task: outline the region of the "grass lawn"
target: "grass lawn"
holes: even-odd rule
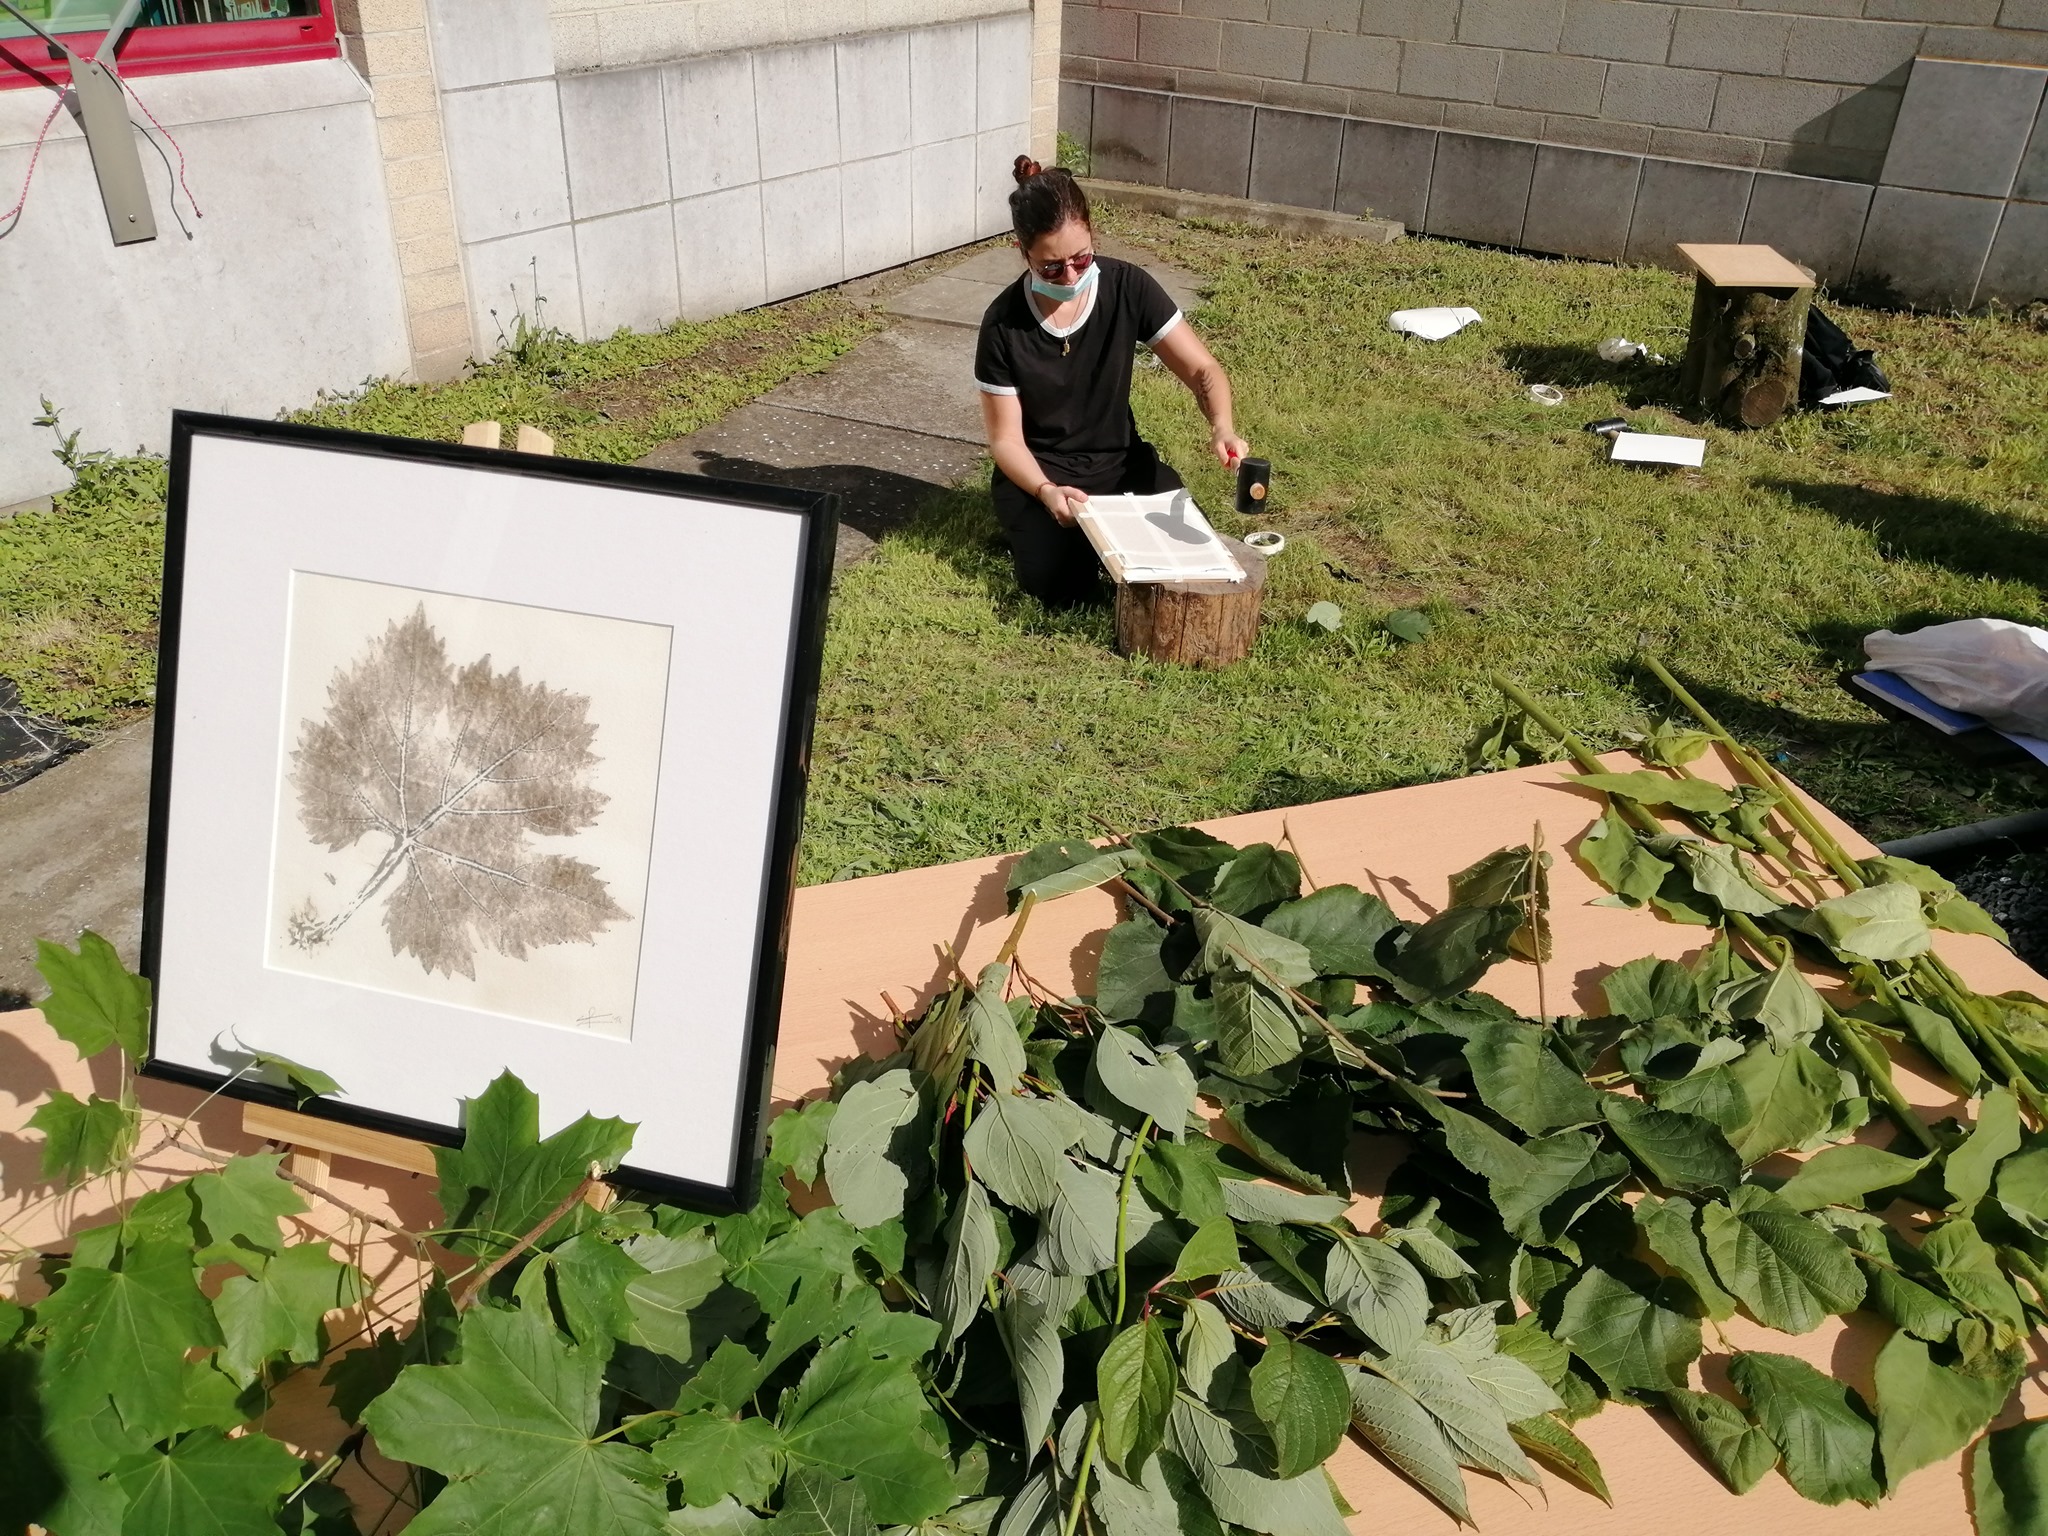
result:
[[[1500,706],[1485,678],[1497,669],[1533,687],[1600,746],[1621,744],[1658,700],[1631,668],[1642,650],[1663,658],[1724,718],[1867,832],[1883,838],[2045,803],[2034,780],[1964,768],[1857,706],[1835,683],[1869,629],[1981,614],[2045,623],[2048,332],[2022,320],[1898,315],[1828,306],[1894,379],[1897,400],[1740,434],[1693,426],[1666,409],[1677,369],[1600,364],[1594,344],[1624,334],[1676,359],[1688,319],[1691,281],[1663,272],[1553,261],[1418,239],[1386,248],[1108,214],[1103,222],[1210,280],[1199,324],[1237,383],[1240,428],[1277,472],[1270,524],[1291,540],[1272,568],[1263,638],[1246,664],[1212,675],[1117,658],[1106,613],[1051,616],[1016,591],[981,488],[948,493],[837,584],[801,874],[808,882],[969,857],[1043,840],[1323,798],[1464,773],[1464,743]],[[537,421],[582,456],[624,460],[845,349],[868,322],[828,295],[696,328],[526,356],[443,390],[382,387],[311,414],[337,424],[444,437],[475,416]],[[1242,530],[1191,401],[1164,373],[1140,371],[1136,413],[1222,527]],[[1581,424],[1610,414],[1711,439],[1700,471],[1640,471],[1611,465]],[[1389,310],[1438,303],[1474,305],[1486,322],[1433,347],[1386,330]],[[19,520],[0,526],[0,611],[98,634],[92,613],[19,606]],[[0,619],[0,674],[32,681],[21,621]],[[1419,644],[1396,643],[1378,621],[1415,606],[1435,622]],[[1344,608],[1345,626],[1327,635],[1300,622],[1324,598]],[[1533,381],[1566,389],[1562,408],[1529,401]],[[85,688],[106,719],[134,702]]]

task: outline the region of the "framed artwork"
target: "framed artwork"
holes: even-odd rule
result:
[[[752,1200],[759,1164],[836,527],[835,497],[610,465],[179,412],[173,434],[142,958],[154,992],[149,1074],[436,1143],[460,1142],[462,1104],[508,1068],[540,1096],[543,1135],[588,1111],[638,1124],[622,1184],[723,1209]],[[261,1052],[325,1071],[341,1088],[306,1104],[245,1070]]]

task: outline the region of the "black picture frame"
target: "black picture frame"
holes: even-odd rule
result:
[[[149,1053],[139,1070],[148,1077],[435,1145],[460,1145],[462,1127],[324,1098],[301,1101],[286,1088],[168,1058],[158,1050],[164,981],[165,899],[180,742],[177,728],[191,523],[191,481],[194,445],[203,439],[223,439],[459,469],[477,474],[621,489],[684,501],[783,513],[801,519],[803,530],[765,857],[765,869],[735,1095],[730,1180],[720,1184],[626,1162],[612,1176],[613,1184],[693,1207],[718,1212],[748,1208],[758,1197],[766,1132],[766,1113],[778,1029],[839,514],[838,495],[613,464],[179,410],[172,423],[140,969],[152,987]]]

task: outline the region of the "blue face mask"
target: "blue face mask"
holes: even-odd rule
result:
[[[1078,281],[1070,285],[1055,284],[1045,280],[1033,273],[1031,279],[1031,290],[1040,296],[1062,303],[1068,302],[1086,293],[1094,284],[1100,269],[1097,263],[1089,266],[1081,275]]]

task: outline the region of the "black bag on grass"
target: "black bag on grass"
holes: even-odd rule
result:
[[[1799,398],[1804,406],[1813,407],[1825,397],[1840,390],[1859,387],[1889,392],[1889,382],[1875,364],[1872,351],[1856,348],[1848,335],[1816,306],[1809,309],[1805,334]]]

